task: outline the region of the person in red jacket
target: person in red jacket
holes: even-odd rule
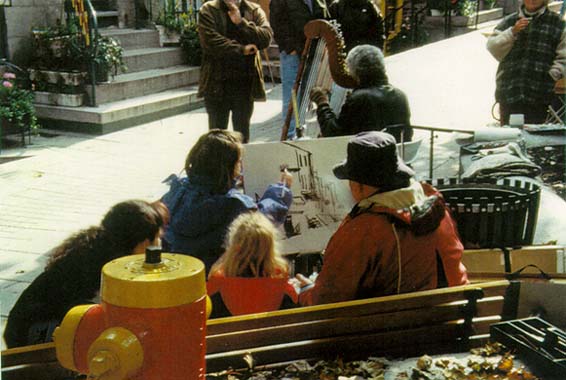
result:
[[[277,230],[273,223],[264,215],[259,212],[248,212],[241,215],[233,221],[229,228],[226,243],[226,251],[212,267],[207,284],[207,291],[213,303],[211,318],[271,311],[295,306],[298,300],[296,288],[289,281],[289,267],[288,263],[278,250],[276,241]]]
[[[458,236],[456,227],[440,193],[432,187],[413,180],[414,171],[406,165],[398,155],[395,138],[384,132],[370,131],[357,134],[349,142],[347,148],[347,159],[333,169],[335,177],[349,181],[350,190],[356,204],[330,240],[325,250],[322,269],[314,284],[303,276],[298,275],[303,290],[298,298],[301,305],[312,305],[389,295],[432,289],[442,286],[454,286],[468,283],[466,268],[461,262],[463,246]]]

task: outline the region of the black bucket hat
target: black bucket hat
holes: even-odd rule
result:
[[[339,179],[345,179],[350,180],[374,187],[388,188],[395,187],[397,184],[406,183],[407,179],[415,175],[415,173],[411,168],[407,166],[397,152],[396,141],[394,137],[388,133],[375,131],[368,131],[359,133],[349,140],[347,147],[347,159],[333,168],[334,175]]]

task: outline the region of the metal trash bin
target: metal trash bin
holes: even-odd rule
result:
[[[460,236],[465,248],[491,248],[514,247],[532,244],[537,222],[540,199],[540,186],[528,180],[514,179],[500,179],[493,183],[459,183],[457,178],[437,179],[429,182],[441,192],[456,222]]]

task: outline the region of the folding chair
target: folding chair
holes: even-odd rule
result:
[[[545,122],[553,124],[566,124],[566,78],[562,78],[556,82],[554,89],[555,97],[552,102],[548,107],[548,116]]]

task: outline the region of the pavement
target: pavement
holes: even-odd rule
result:
[[[3,147],[0,158],[0,312],[2,319],[2,330],[9,311],[23,290],[43,270],[48,252],[65,238],[78,230],[100,222],[102,216],[113,204],[126,199],[139,198],[154,201],[167,190],[162,181],[172,173],[181,173],[187,153],[198,137],[207,131],[207,116],[204,109],[197,110],[102,136],[95,136],[47,130],[32,138],[32,143],[26,147]],[[494,98],[496,62],[485,49],[486,39],[479,30],[386,58],[390,82],[405,91],[410,101],[413,124],[467,130],[471,130],[494,123],[491,113]],[[268,84],[268,102],[256,103],[252,121],[251,142],[278,141],[280,134],[281,87]],[[436,132],[434,163],[435,176],[456,176],[458,168],[458,153],[451,133]],[[426,138],[419,152],[419,158],[413,165],[419,177],[428,177],[428,132],[417,131],[415,137]]]

